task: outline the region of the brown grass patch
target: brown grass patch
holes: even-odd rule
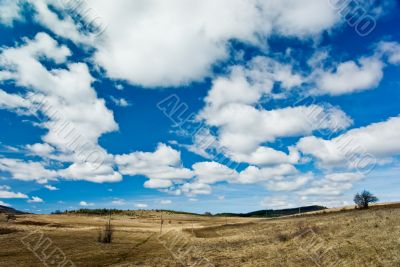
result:
[[[4,235],[13,233],[18,232],[20,231],[14,228],[10,228],[0,227],[0,235]]]

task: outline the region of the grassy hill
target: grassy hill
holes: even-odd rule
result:
[[[276,217],[285,216],[304,213],[318,211],[327,209],[326,208],[326,207],[315,205],[311,206],[307,206],[294,208],[287,209],[273,210],[260,210],[252,212],[246,213],[220,213],[215,215],[215,216],[219,216],[240,217]]]
[[[110,213],[114,215],[123,215],[132,216],[136,215],[141,212],[148,212],[173,215],[173,214],[180,215],[206,216],[211,216],[211,214],[203,215],[205,214],[199,214],[181,211],[167,210],[162,209],[152,210],[130,210],[108,209],[80,209],[78,210],[73,210],[62,212],[57,211],[56,214],[62,214],[60,213],[69,214],[74,214],[97,215],[109,215]],[[315,206],[307,206],[288,209],[272,210],[260,210],[247,213],[219,213],[212,216],[240,217],[276,217],[292,215],[302,213],[319,211],[327,209],[326,207],[314,205]]]
[[[26,213],[15,209],[10,207],[0,205],[0,213],[15,214],[26,214]]]

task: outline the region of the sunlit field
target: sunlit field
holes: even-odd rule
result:
[[[314,214],[273,219],[200,216],[150,211],[139,211],[125,215],[112,215],[113,238],[111,244],[105,244],[98,241],[98,235],[108,221],[109,216],[65,215],[20,215],[13,221],[1,223],[0,250],[1,266],[57,266],[62,261],[67,266],[256,266],[400,266],[400,260],[400,205],[375,206],[368,210],[338,210],[318,212]],[[161,214],[164,222],[161,229]]]

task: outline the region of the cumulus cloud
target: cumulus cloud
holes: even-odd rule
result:
[[[43,1],[39,0],[28,0],[32,7],[34,11],[34,19],[40,24],[44,27],[48,28],[57,35],[61,37],[69,39],[79,44],[83,44],[87,45],[94,41],[94,35],[87,32],[83,33],[81,27],[77,26],[78,21],[76,21],[69,15],[76,13],[77,10],[79,13],[79,6],[85,5],[85,2],[80,2],[80,4],[75,4],[70,2],[47,0]],[[62,20],[59,15],[53,10],[56,9],[64,14]],[[90,12],[90,10],[86,10],[86,12]]]
[[[144,203],[137,203],[133,205],[137,208],[143,209],[148,207],[148,205]]]
[[[270,167],[265,167],[261,168],[254,166],[250,166],[243,170],[238,177],[237,182],[243,184],[251,184],[263,182],[266,182],[273,179],[278,180],[283,179],[288,176],[299,173],[298,171],[293,165],[287,164],[283,164]]]
[[[170,200],[161,200],[160,203],[162,205],[167,205],[172,204],[172,201]]]
[[[271,181],[267,184],[267,188],[272,191],[291,191],[296,190],[305,185],[312,179],[312,174],[307,174],[309,175],[303,175],[295,177],[294,178],[290,180],[288,179],[284,181]]]
[[[143,175],[149,178],[150,180],[146,182],[145,186],[152,188],[164,188],[172,185],[172,181],[188,179],[193,177],[193,172],[189,169],[182,167],[180,152],[167,145],[160,143],[154,152],[135,152],[128,154],[115,156],[115,161],[118,166],[120,172],[125,175]]]
[[[15,21],[21,20],[23,19],[21,13],[23,1],[19,0],[3,0],[1,1],[0,2],[0,11],[1,9],[0,18],[0,23],[1,23],[7,26],[12,26]]]
[[[28,196],[22,193],[18,192],[13,192],[11,191],[11,187],[7,186],[0,186],[0,198],[5,199],[22,198],[28,198]]]
[[[230,155],[230,158],[237,162],[243,162],[259,166],[285,164],[283,163],[295,164],[299,162],[300,158],[299,152],[293,147],[289,147],[289,154],[274,149],[269,147],[264,146],[260,146],[254,151],[247,154],[245,153],[232,153],[228,150],[227,154]]]
[[[319,76],[316,83],[318,93],[326,93],[332,95],[339,95],[372,89],[378,86],[383,76],[383,70],[384,64],[378,57],[371,57],[369,58],[361,58],[359,62],[351,61],[344,62],[339,64],[334,71],[330,71],[322,72]]]
[[[195,174],[197,183],[202,184],[213,184],[217,182],[224,181],[234,181],[237,177],[238,173],[234,170],[231,169],[226,166],[216,162],[197,162],[192,167]]]
[[[114,104],[120,107],[125,107],[130,106],[130,104],[126,99],[122,98],[118,98],[111,96],[110,98]]]
[[[29,150],[35,155],[37,155],[43,157],[50,157],[53,152],[55,151],[54,147],[53,147],[46,143],[35,143],[37,144],[28,145],[25,147]]]
[[[28,200],[26,201],[29,203],[42,203],[45,201],[39,197],[35,196],[33,196]]]
[[[111,202],[114,206],[115,205],[121,206],[126,204],[126,201],[123,199],[115,199]]]
[[[44,187],[49,190],[51,191],[55,191],[60,190],[56,187],[51,185],[45,185]]]
[[[395,140],[399,140],[400,126],[400,117],[394,117],[384,121],[371,124],[363,127],[352,129],[341,135],[332,139],[328,140],[313,136],[305,137],[299,140],[297,146],[300,151],[306,155],[310,155],[317,159],[322,166],[346,166],[350,168],[355,168],[361,171],[371,165],[372,167],[380,161],[400,154],[400,144]]]
[[[7,207],[11,207],[12,205],[8,203],[1,201],[0,200],[0,205]]]
[[[250,153],[256,150],[261,143],[268,142],[274,142],[277,138],[299,136],[309,134],[316,130],[323,129],[330,129],[334,131],[346,128],[353,122],[344,112],[337,108],[333,107],[324,107],[316,105],[291,107],[269,110],[261,110],[249,105],[237,104],[229,104],[215,112],[202,114],[208,124],[219,128],[219,141],[221,146],[225,147],[234,152],[245,153]]]
[[[286,197],[284,196],[276,196],[272,197],[267,197],[262,200],[260,204],[265,208],[268,209],[278,209],[293,208],[294,206],[293,202]]]
[[[113,112],[106,107],[103,99],[97,98],[96,92],[91,85],[94,80],[90,73],[87,65],[83,63],[66,63],[67,58],[72,54],[66,46],[60,45],[55,40],[45,33],[38,33],[32,40],[24,39],[24,43],[16,47],[4,48],[0,55],[0,64],[3,68],[0,80],[12,80],[18,85],[27,89],[26,95],[21,96],[0,94],[0,96],[17,101],[14,106],[19,107],[30,104],[30,109],[43,114],[48,120],[35,124],[49,130],[42,138],[44,142],[26,146],[32,153],[39,156],[72,163],[68,168],[60,173],[70,179],[80,179],[97,182],[121,180],[121,175],[113,170],[112,165],[107,162],[112,156],[108,155],[106,151],[98,145],[98,139],[102,134],[116,130],[118,126],[114,120]],[[66,68],[47,69],[42,63],[41,59],[46,59],[58,64],[65,64]],[[20,103],[22,96],[25,101]]]
[[[89,162],[82,163],[74,163],[67,168],[59,171],[59,175],[66,179],[71,180],[81,180],[98,183],[111,182],[118,182],[122,180],[122,176],[119,172],[115,171],[112,165],[106,163],[99,166],[93,163]]]
[[[85,207],[94,206],[94,203],[92,203],[84,201],[80,201],[79,204],[81,206]]]
[[[380,42],[378,45],[378,52],[382,54],[383,56],[387,57],[387,59],[390,64],[399,64],[400,62],[400,44],[396,42]]]
[[[0,89],[0,109],[4,109],[17,110],[17,111],[21,110],[21,112],[26,112],[26,110],[30,107],[30,103],[27,101],[21,96],[17,94],[10,94]],[[1,73],[0,76],[1,78]]]
[[[190,183],[186,183],[181,186],[179,190],[179,192],[181,192],[188,196],[202,195],[206,195],[211,194],[212,190],[211,186],[208,184],[203,183],[195,181],[195,182]]]
[[[35,181],[39,183],[46,183],[50,180],[55,180],[58,176],[57,171],[53,170],[46,169],[42,163],[38,162],[29,161],[25,161],[18,159],[0,158],[0,170],[11,174],[12,178],[19,180],[26,181]]]
[[[296,0],[264,1],[255,0],[245,1],[240,0],[204,1],[187,1],[177,0],[167,3],[157,0],[142,2],[134,2],[125,0],[115,1],[111,4],[107,1],[89,0],[84,3],[105,26],[100,38],[94,39],[93,34],[84,34],[65,10],[63,6],[55,1],[31,1],[37,13],[36,20],[59,36],[70,39],[77,43],[92,44],[96,49],[94,60],[105,69],[107,75],[115,79],[124,79],[131,83],[147,86],[162,86],[177,85],[200,79],[210,75],[212,64],[229,57],[229,41],[235,40],[263,47],[267,38],[274,34],[299,38],[314,37],[320,33],[331,28],[341,21],[339,15],[328,3],[317,0],[307,0],[299,4]],[[60,19],[52,9],[56,9],[64,14],[64,19]],[[90,20],[95,19],[89,15]]]
[[[118,128],[111,111],[106,108],[104,100],[97,98],[95,90],[91,86],[94,79],[91,75],[87,65],[83,63],[75,63],[67,64],[67,69],[59,68],[48,70],[39,60],[45,58],[57,64],[64,63],[71,52],[67,47],[60,45],[46,33],[38,33],[33,40],[25,39],[25,43],[17,47],[3,49],[0,55],[0,64],[3,68],[4,75],[3,80],[14,80],[17,85],[33,90],[33,93],[26,93],[25,100],[36,103],[35,107],[50,120],[40,125],[49,131],[42,139],[47,143],[66,153],[72,149],[67,144],[72,140],[66,139],[67,133],[59,133],[66,123],[74,132],[70,135],[75,138],[79,134],[84,136],[84,140],[92,145],[97,147],[97,139],[104,133],[113,131]]]

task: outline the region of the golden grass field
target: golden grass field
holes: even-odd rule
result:
[[[166,212],[140,211],[130,216],[112,216],[112,223],[114,230],[113,242],[109,244],[99,243],[97,239],[100,230],[108,220],[108,216],[56,215],[18,215],[16,221],[0,223],[0,266],[161,266],[400,266],[400,204],[375,206],[367,210],[335,210],[315,214],[274,219],[238,218],[231,218],[170,214]],[[162,233],[160,235],[160,217],[162,213],[164,221]]]

